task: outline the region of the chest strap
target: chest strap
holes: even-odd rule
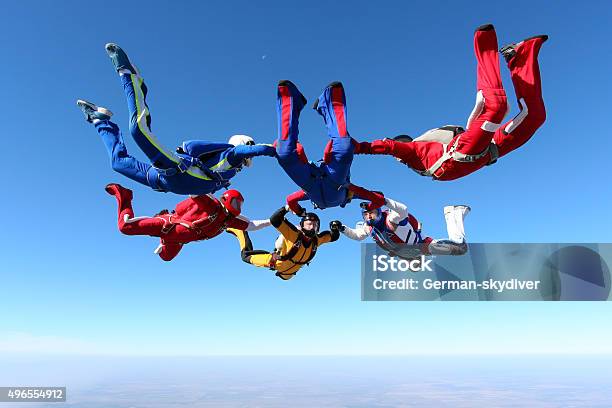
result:
[[[293,244],[289,251],[284,255],[273,254],[273,259],[280,261],[289,261],[297,265],[301,265],[308,264],[313,259],[316,254],[317,249],[318,245],[318,239],[316,236],[311,239],[311,252],[309,256],[306,260],[302,261],[297,261],[293,259],[301,247],[304,247],[304,234],[300,231],[296,240]]]
[[[211,224],[217,219],[218,215],[214,213],[210,216],[191,221],[187,221],[179,218],[172,214],[164,215],[154,217],[164,221],[164,224],[160,232],[165,235],[169,233],[178,225],[180,225],[184,227],[198,235],[202,235],[204,231],[204,227]],[[220,231],[224,230],[227,226],[229,220],[227,217],[219,226]],[[209,239],[205,237],[201,239]],[[206,223],[206,226],[201,224]]]

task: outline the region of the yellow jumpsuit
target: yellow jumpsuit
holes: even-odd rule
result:
[[[336,240],[340,237],[338,231],[325,231],[311,238],[305,236],[299,229],[284,218],[287,211],[283,206],[270,217],[271,224],[278,230],[283,237],[282,247],[274,253],[262,250],[254,250],[248,232],[230,228],[225,231],[236,236],[239,242],[243,261],[255,266],[269,268],[275,271],[277,276],[284,280],[292,278],[302,266],[310,262],[314,257],[319,246]]]

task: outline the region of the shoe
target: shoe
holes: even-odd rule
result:
[[[343,86],[343,84],[341,82],[337,81],[333,81],[325,87],[325,89],[329,88],[338,87],[342,88]],[[314,110],[318,110],[319,99],[316,99],[312,107]]]
[[[288,80],[281,80],[278,82],[278,86],[292,86],[296,88],[297,88],[295,84],[292,81]]]
[[[278,83],[278,87],[283,86],[291,88],[292,87],[298,94],[301,99],[302,105],[304,107],[307,103],[307,99],[303,96],[294,83],[289,80],[280,80]]]
[[[110,183],[105,187],[105,191],[109,194],[114,196],[119,197],[123,200],[130,201],[133,199],[133,194],[131,190],[124,187],[119,184],[115,183]]]
[[[478,27],[475,31],[487,31],[494,30],[494,28],[493,24],[488,23],[490,24],[485,24]]]
[[[111,59],[114,66],[117,71],[118,72],[122,70],[127,70],[134,74],[139,75],[139,71],[130,61],[126,53],[116,44],[112,43],[109,43],[104,46],[108,55]]]
[[[471,207],[467,205],[451,205],[449,206],[445,206],[444,209],[444,214],[451,213],[457,210],[460,210],[464,212],[464,216],[471,212]]]
[[[512,43],[502,47],[499,51],[505,59],[508,64],[516,54],[518,47],[525,42],[531,40],[541,38],[543,43],[548,40],[548,35],[539,35],[530,37],[521,41],[516,43]]]
[[[85,116],[87,122],[91,123],[95,120],[108,120],[112,117],[113,113],[109,110],[105,108],[97,106],[90,102],[83,100],[77,100],[77,105],[81,110]]]
[[[518,44],[509,44],[507,45],[502,47],[499,51],[502,55],[507,63],[509,63],[516,54],[516,49]]]

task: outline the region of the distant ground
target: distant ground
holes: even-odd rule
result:
[[[609,375],[612,356],[562,356],[388,357],[229,357],[157,358],[6,356],[0,358],[0,386],[30,385],[67,386],[68,402],[48,404],[28,403],[27,407],[148,408],[187,407],[389,407],[610,407],[612,403],[612,380]]]

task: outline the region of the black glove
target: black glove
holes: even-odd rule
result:
[[[306,213],[307,212],[305,208],[300,206],[297,211],[296,214],[298,217],[303,217]]]
[[[335,230],[344,231],[345,228],[340,221],[336,220],[332,221],[331,221],[329,225],[330,230]]]
[[[369,203],[367,202],[361,202],[359,205],[362,209],[367,211],[368,209]]]

